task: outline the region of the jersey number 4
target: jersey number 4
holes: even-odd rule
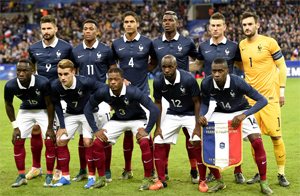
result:
[[[128,64],[128,65],[132,67],[134,66],[133,58],[132,56]]]

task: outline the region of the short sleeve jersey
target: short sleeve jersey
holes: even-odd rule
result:
[[[42,76],[36,75],[32,75],[30,84],[28,88],[22,86],[17,77],[14,78],[10,80],[5,84],[4,97],[5,101],[10,102],[12,103],[13,101],[14,96],[18,97],[22,102],[20,106],[20,109],[46,109],[45,97],[50,96],[50,83],[48,79]]]

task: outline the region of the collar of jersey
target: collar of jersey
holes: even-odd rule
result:
[[[139,41],[140,37],[140,35],[138,32],[137,34],[133,40],[131,41],[137,40],[135,41]],[[126,41],[131,42],[127,39],[126,34],[126,33],[124,33],[123,38],[124,42],[128,42]]]
[[[227,74],[225,85],[224,84],[224,89],[229,88],[230,88],[230,76],[231,75]],[[216,83],[214,79],[213,80],[213,84],[215,89],[221,90]]]
[[[58,42],[58,38],[56,36],[55,39],[53,43],[48,46],[44,43],[44,39],[42,40],[43,48],[50,47],[55,48]]]
[[[35,77],[32,73],[31,77],[31,81],[28,88],[29,90],[29,88],[34,86],[35,84]],[[17,83],[20,89],[28,89],[26,87],[22,86],[22,85],[17,77]]]
[[[126,94],[126,86],[124,82],[123,83],[123,84],[121,92],[119,96],[119,97]],[[118,96],[114,95],[111,89],[109,89],[110,96],[112,97],[116,97]]]
[[[96,41],[91,48],[88,49],[94,49],[92,48],[96,49],[98,46],[99,42],[96,38]],[[83,41],[83,47],[84,49],[88,48],[85,43],[85,41]]]
[[[178,40],[180,35],[177,31],[176,34],[171,40],[179,41]],[[162,39],[162,41],[168,41],[166,38],[165,34],[163,34]]]
[[[176,76],[174,84],[170,83],[165,77],[165,81],[166,85],[175,85],[176,83],[180,83],[180,73],[176,68]]]
[[[225,38],[224,36],[220,43],[225,44],[226,44],[227,40],[226,36]],[[215,45],[211,37],[210,41],[210,45]]]
[[[76,78],[77,77],[73,76],[73,85],[72,83],[71,87],[67,87],[63,85],[62,85],[65,90],[74,89],[76,88]]]

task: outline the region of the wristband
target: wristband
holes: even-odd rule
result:
[[[284,92],[285,88],[280,88],[280,97],[284,97]]]
[[[17,128],[18,128],[17,122],[16,121],[12,121],[14,122],[11,122],[14,129]]]

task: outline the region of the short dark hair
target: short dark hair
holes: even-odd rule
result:
[[[173,11],[166,11],[164,14],[163,19],[165,15],[171,15],[175,21],[176,22],[178,22],[178,18],[176,13]]]
[[[251,17],[253,17],[255,21],[255,23],[258,23],[259,21],[259,16],[257,14],[250,12],[244,12],[244,13],[240,15],[241,22],[245,19]]]
[[[29,63],[27,64],[33,68],[34,68],[34,66],[32,62],[28,59],[20,59],[17,64],[22,63]]]
[[[42,17],[40,21],[40,25],[42,25],[44,23],[51,23],[55,26],[53,27],[56,27],[56,22],[55,17],[54,17],[51,15],[46,15]]]
[[[57,68],[65,69],[66,68],[70,68],[72,72],[74,69],[74,65],[72,61],[68,59],[64,59],[58,62],[60,63],[57,64]]]
[[[121,68],[117,67],[113,67],[109,69],[107,73],[109,74],[110,73],[119,73],[122,79],[123,77],[123,70]]]
[[[95,20],[91,19],[87,19],[83,24],[83,28],[86,23],[91,23],[95,24],[95,25],[98,30],[98,24]]]
[[[226,68],[228,69],[228,65],[226,59],[225,59],[221,57],[216,57],[218,58],[214,59],[213,64],[223,64],[225,67]]]
[[[217,12],[212,15],[211,16],[209,21],[214,20],[222,20],[224,25],[225,23],[225,19],[224,15],[219,12]]]
[[[139,22],[139,18],[137,14],[135,12],[131,11],[127,11],[124,15],[123,22],[127,16],[133,16],[135,18],[136,22]]]

